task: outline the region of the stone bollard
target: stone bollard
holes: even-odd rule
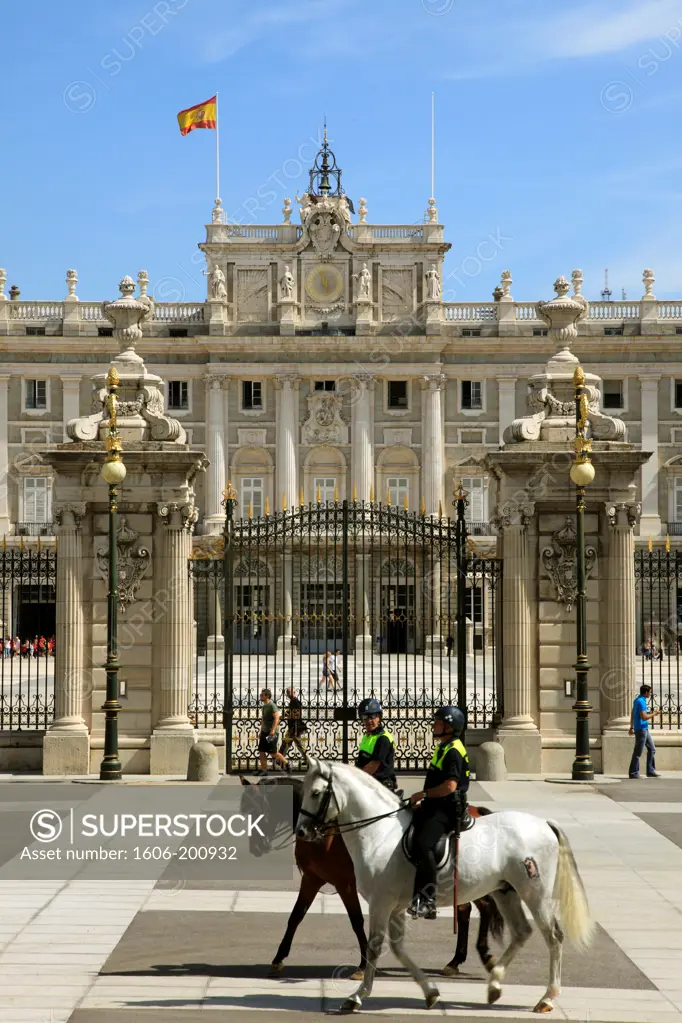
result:
[[[190,750],[187,775],[187,781],[202,782],[209,784],[216,784],[219,780],[218,750],[211,742],[201,741],[194,744]]]
[[[476,748],[475,757],[476,781],[503,781],[507,779],[507,772],[503,746],[498,742],[492,741],[483,743]]]

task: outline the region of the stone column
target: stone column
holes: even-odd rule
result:
[[[431,374],[424,377],[422,385],[425,391],[422,424],[422,493],[427,515],[436,516],[442,513],[443,480],[444,466],[444,441],[441,394],[446,379],[443,374]]]
[[[496,377],[498,385],[498,409],[499,443],[501,446],[504,442],[504,432],[506,428],[510,426],[515,418],[515,388],[517,377],[510,375],[500,375]]]
[[[604,727],[602,742],[603,769],[605,773],[627,773],[632,747],[632,739],[628,735],[631,710],[637,683],[637,668],[635,634],[636,606],[634,555],[635,551],[634,532],[640,509],[639,505],[626,503],[606,503],[606,514],[608,522],[608,551],[606,560],[607,592],[605,642],[601,648],[604,653],[602,664],[604,669],[600,679],[601,716]]]
[[[231,476],[231,468],[229,454],[229,428],[230,416],[229,412],[230,392],[230,378],[226,376],[223,380],[223,440],[225,472],[225,480],[230,480]]]
[[[222,376],[210,375],[206,377],[206,409],[207,454],[210,462],[206,476],[206,506],[204,510],[205,533],[218,534],[222,532],[224,521],[224,510],[222,506],[222,495],[225,488],[225,467]]]
[[[531,601],[535,600],[535,594],[531,592],[533,575],[528,542],[528,525],[536,510],[531,502],[506,510],[497,516],[496,523],[501,535],[504,566],[502,585],[502,651],[504,702],[503,718],[498,737],[504,747],[507,767],[510,772],[541,773],[541,739],[534,717]]]
[[[89,740],[88,729],[83,716],[83,704],[86,693],[86,676],[88,693],[92,692],[92,677],[84,668],[84,634],[83,555],[80,523],[85,511],[85,504],[59,506],[54,512],[59,546],[56,570],[56,647],[54,683],[55,717],[43,740],[43,775],[83,775],[89,773]]]
[[[77,419],[80,415],[80,387],[81,375],[70,374],[61,376],[62,385],[63,417],[63,441],[67,443],[70,439],[67,433],[66,427],[68,422],[73,419]]]
[[[651,458],[642,465],[642,511],[640,525],[640,533],[642,537],[659,536],[661,532],[661,524],[658,493],[658,392],[660,375],[639,376],[641,388],[641,447],[643,451],[652,452]]]
[[[276,377],[276,386],[279,392],[279,404],[277,417],[276,460],[276,488],[273,512],[281,510],[285,501],[288,509],[294,508],[298,502],[298,476],[297,465],[299,417],[298,408],[298,390],[301,378],[294,374],[283,374]]]
[[[8,491],[10,480],[10,471],[8,447],[8,386],[11,375],[2,373],[0,377],[0,509],[0,535],[6,535],[10,532]]]
[[[159,553],[155,559],[155,583],[158,587],[157,594],[163,595],[163,613],[160,619],[159,640],[160,649],[154,651],[154,658],[159,666],[158,679],[159,689],[158,698],[159,718],[155,725],[151,739],[150,770],[151,775],[185,774],[190,750],[194,742],[194,731],[188,716],[192,670],[191,655],[192,649],[191,632],[192,624],[190,586],[187,566],[191,551],[191,534],[196,515],[194,505],[158,504],[158,511],[161,522]]]
[[[351,412],[352,421],[351,428],[352,451],[351,456],[351,495],[355,492],[359,501],[369,501],[374,481],[373,406],[374,378],[360,374],[357,378],[359,391],[355,394]]]

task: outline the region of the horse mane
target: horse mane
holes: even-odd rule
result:
[[[392,809],[401,805],[401,801],[398,796],[368,773],[357,768],[353,765],[340,763],[329,761],[321,761],[318,763],[328,765],[334,772],[349,773],[359,781],[363,782],[367,787],[373,790],[376,795],[381,797],[388,807]]]

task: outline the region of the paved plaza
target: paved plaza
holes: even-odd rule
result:
[[[294,870],[290,882],[259,882],[237,889],[226,882],[189,882],[183,887],[166,887],[163,882],[2,882],[3,915],[0,924],[0,1021],[11,1023],[191,1023],[204,1017],[212,1021],[323,1020],[356,985],[343,976],[358,961],[355,940],[337,895],[325,889],[300,928],[281,980],[266,977],[299,885]],[[598,1023],[673,1023],[682,1019],[682,775],[592,787],[557,786],[538,779],[472,784],[471,799],[495,809],[518,808],[558,821],[570,836],[598,927],[592,949],[582,956],[567,944],[564,956],[563,988],[553,1018]],[[502,1000],[495,1007],[486,1006],[484,975],[473,948],[460,977],[438,980],[442,1002],[427,1014],[417,988],[386,950],[373,997],[365,1003],[365,1015],[402,1020],[443,1016],[484,1021],[534,1019],[529,1011],[545,988],[548,957],[536,932],[509,971]],[[452,915],[444,911],[436,922],[411,922],[407,940],[418,962],[436,976],[453,953]],[[55,801],[66,798],[67,783],[56,783]],[[402,779],[407,790],[416,789],[418,777]]]

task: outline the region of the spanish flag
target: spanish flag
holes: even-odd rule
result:
[[[217,95],[214,95],[212,98],[202,103],[179,112],[177,116],[180,129],[181,135],[185,136],[193,130],[199,128],[216,129],[217,125]]]

